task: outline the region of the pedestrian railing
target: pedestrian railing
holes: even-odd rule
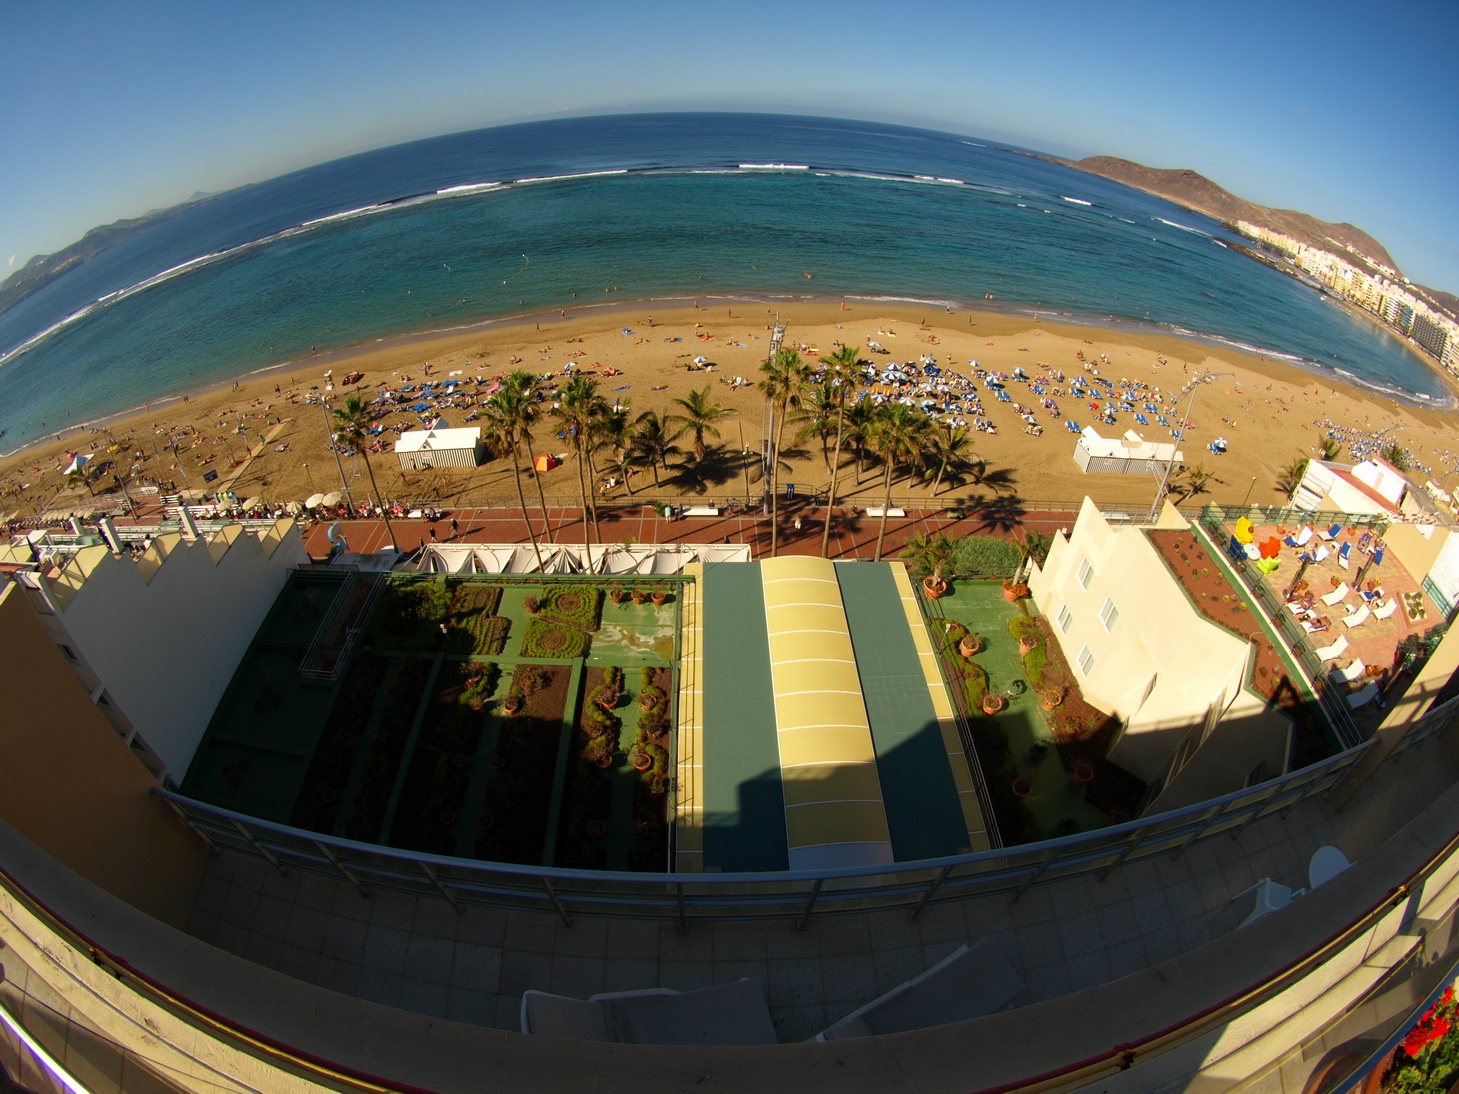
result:
[[[635,873],[573,870],[450,858],[361,843],[257,819],[160,788],[156,790],[210,847],[266,860],[282,872],[293,870],[345,879],[365,894],[375,888],[443,899],[457,907],[472,904],[553,912],[566,924],[576,915],[673,919],[685,930],[695,921],[790,918],[803,928],[812,916],[903,909],[915,915],[926,905],[1001,894],[1017,901],[1030,887],[1081,877],[1104,878],[1122,866],[1166,854],[1176,856],[1198,841],[1239,836],[1248,825],[1326,793],[1364,757],[1371,741],[1312,766],[1197,805],[1067,837],[989,851],[868,868],[770,873]]]

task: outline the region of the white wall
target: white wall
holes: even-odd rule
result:
[[[1046,616],[1087,701],[1126,724],[1109,758],[1147,782],[1158,774],[1191,729],[1202,723],[1213,704],[1223,717],[1251,714],[1264,704],[1243,690],[1248,654],[1248,643],[1201,616],[1140,527],[1112,527],[1087,498],[1068,540],[1057,535],[1044,567],[1030,578],[1034,598]],[[1107,597],[1119,613],[1109,630],[1100,616]],[[1167,507],[1161,526],[1185,529],[1187,523]],[[1087,674],[1080,668],[1079,654],[1086,645],[1095,659]],[[1087,588],[1078,581],[1081,565],[1087,560],[1092,570]],[[1203,553],[1199,564],[1214,569],[1218,564]],[[1061,627],[1060,614],[1068,608],[1067,631]]]
[[[149,581],[143,580],[147,567],[108,552],[96,559],[83,583],[63,601],[58,620],[70,637],[70,642],[149,746],[164,761],[171,777],[180,782],[224,689],[292,569],[309,561],[296,527],[291,527],[269,556],[257,536],[240,534],[215,563],[215,549],[204,540],[176,541]]]

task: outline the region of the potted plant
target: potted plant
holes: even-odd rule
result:
[[[520,712],[523,702],[523,696],[518,692],[513,691],[508,694],[503,702],[503,710],[506,715],[511,716]]]
[[[1026,655],[1038,647],[1038,640],[1037,636],[1031,633],[1027,633],[1020,637],[1019,644],[1020,654]]]
[[[654,605],[659,606],[663,605],[667,598],[667,590],[662,586],[656,586],[652,591],[650,595],[652,601]]]
[[[627,594],[623,587],[618,585],[610,586],[609,593],[609,598],[613,603],[620,604],[627,598]]]
[[[635,770],[642,772],[648,771],[653,765],[653,757],[640,744],[636,743],[629,749],[628,758]]]
[[[1086,785],[1094,780],[1094,771],[1092,765],[1085,761],[1077,761],[1072,768],[1072,775],[1073,781],[1076,786]]]
[[[524,599],[524,606],[529,614],[537,614],[540,609],[540,599],[535,595],[528,594]]]
[[[983,641],[980,634],[973,632],[969,632],[959,642],[959,652],[966,659],[981,651],[983,647]]]
[[[1031,780],[1023,776],[1019,776],[1012,781],[1012,791],[1015,797],[1021,799],[1029,797],[1033,791],[1033,785]]]
[[[630,590],[630,595],[633,603],[639,605],[644,604],[647,598],[645,591],[641,588],[635,587]]]
[[[928,599],[937,600],[949,591],[956,542],[944,532],[932,533],[918,533],[911,538],[900,554],[914,574],[923,574],[923,590]]]
[[[984,713],[990,715],[996,714],[1003,710],[1007,704],[1007,700],[1002,696],[992,692],[986,692],[982,698],[981,706]]]
[[[1065,698],[1065,688],[1061,686],[1051,686],[1045,688],[1041,693],[1042,704],[1044,711],[1051,711],[1057,708]]]
[[[1030,595],[1029,585],[1010,579],[1003,580],[1003,594],[1006,601],[1013,602]]]

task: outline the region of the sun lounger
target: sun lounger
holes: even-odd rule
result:
[[[1313,538],[1314,532],[1311,526],[1304,525],[1298,534],[1296,542],[1297,546],[1304,546]]]
[[[1327,647],[1319,648],[1314,651],[1322,662],[1333,660],[1342,655],[1348,649],[1348,642],[1346,636],[1340,636],[1337,640]]]
[[[1349,558],[1351,551],[1351,542],[1343,544],[1338,554],[1338,560],[1340,565],[1345,569],[1350,568]]]
[[[1343,621],[1346,627],[1350,629],[1365,623],[1372,614],[1367,605],[1364,605],[1356,611],[1348,615]]]
[[[1323,539],[1331,541],[1341,532],[1342,527],[1340,523],[1336,523],[1320,533]]]
[[[818,1041],[894,1033],[952,1023],[992,1013],[1005,1005],[1026,987],[1022,979],[986,939],[971,947],[962,944],[940,963],[858,1009],[813,1038]]]
[[[1393,614],[1397,609],[1398,603],[1396,597],[1381,604],[1372,610],[1374,617],[1378,619],[1386,619]]]
[[[1355,659],[1351,664],[1341,669],[1335,668],[1330,673],[1331,677],[1346,683],[1352,683],[1363,677],[1366,672],[1366,667],[1362,659]]]
[[[1376,682],[1371,682],[1363,688],[1347,697],[1347,702],[1351,709],[1357,709],[1378,698],[1380,693]]]
[[[533,990],[523,993],[519,1023],[523,1033],[614,1043],[673,1045],[736,1045],[777,1043],[777,1038],[760,983],[750,978],[696,991],[679,992],[662,988],[594,995],[586,1001]]]
[[[1330,550],[1325,546],[1318,546],[1313,556],[1313,563],[1320,563],[1326,560],[1331,554]]]
[[[1335,605],[1344,600],[1351,590],[1347,583],[1343,582],[1330,593],[1325,595],[1320,598],[1324,603],[1330,607]]]

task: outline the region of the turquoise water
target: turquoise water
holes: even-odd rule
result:
[[[0,421],[6,447],[158,397],[333,348],[515,315],[604,303],[720,295],[772,301],[818,296],[979,304],[992,292],[999,306],[1173,330],[1256,348],[1400,396],[1443,400],[1442,384],[1401,342],[1310,289],[1221,245],[1232,237],[1217,223],[1131,189],[1027,154],[942,133],[847,121],[776,116],[677,114],[560,120],[434,138],[325,164],[205,201],[82,264],[0,315]],[[443,188],[503,184],[442,195]]]

